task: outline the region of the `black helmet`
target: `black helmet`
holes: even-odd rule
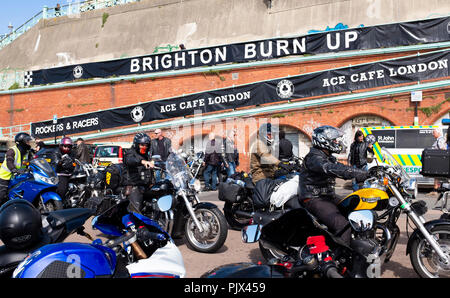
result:
[[[29,134],[24,132],[19,132],[15,137],[15,142],[19,148],[21,148],[27,151],[31,149],[31,145],[29,144],[32,140],[32,138]]]
[[[263,123],[259,128],[258,134],[259,138],[269,146],[272,145],[272,144],[274,140],[272,136],[272,127],[271,123]],[[269,136],[270,133],[270,138]]]
[[[325,125],[326,126],[321,126],[315,129],[314,130],[312,136],[312,143],[315,148],[322,149],[326,149],[333,153],[339,153],[345,148],[342,138],[344,134],[341,130],[331,126]]]
[[[40,239],[42,224],[40,212],[28,201],[21,199],[13,199],[2,205],[0,209],[0,238],[7,247],[13,249],[23,249],[29,247],[34,244]]]
[[[133,146],[138,153],[139,151],[139,144],[146,144],[147,146],[147,152],[150,147],[151,139],[146,133],[137,133],[134,138],[133,142]],[[142,155],[142,152],[141,153]]]

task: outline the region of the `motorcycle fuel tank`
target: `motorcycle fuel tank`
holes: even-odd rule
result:
[[[379,189],[369,188],[364,188],[356,191],[352,193],[343,199],[338,203],[338,207],[348,213],[352,211],[361,210],[383,210],[388,206],[389,198],[388,194],[384,191]]]

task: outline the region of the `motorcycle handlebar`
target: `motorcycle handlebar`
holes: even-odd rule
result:
[[[328,278],[343,278],[343,276],[342,275],[338,273],[337,268],[333,266],[327,268],[325,273]]]
[[[106,246],[110,247],[111,248],[120,245],[120,244],[129,240],[133,238],[136,234],[133,232],[129,232],[115,239],[111,240],[110,239],[107,243],[106,241]]]

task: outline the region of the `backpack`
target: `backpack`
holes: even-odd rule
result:
[[[114,191],[120,186],[124,186],[125,178],[126,167],[121,163],[117,164],[110,164],[105,170],[105,182],[107,190],[108,188]]]

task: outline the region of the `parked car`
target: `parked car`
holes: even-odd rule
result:
[[[93,165],[97,167],[105,167],[111,164],[116,163],[122,163],[125,152],[127,149],[131,148],[132,143],[109,143],[107,144],[102,144],[97,146],[94,153],[93,161]]]

